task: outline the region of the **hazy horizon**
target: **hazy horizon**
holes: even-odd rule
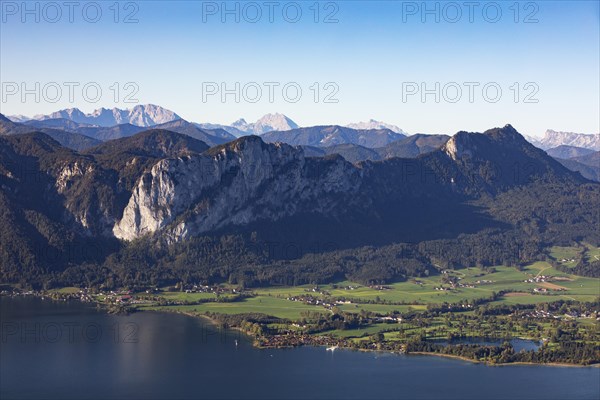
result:
[[[189,122],[196,123],[205,123],[219,125],[230,126],[240,119],[244,119],[247,123],[252,123],[267,115],[280,114],[284,115],[288,118],[297,123],[300,128],[305,127],[324,125],[333,125],[346,126],[355,123],[365,123],[371,120],[382,123],[393,125],[387,121],[379,120],[372,118],[365,120],[357,121],[351,121],[344,123],[340,123],[332,121],[315,125],[306,125],[295,119],[293,115],[284,114],[277,111],[264,113],[255,118],[250,118],[242,116],[233,121],[202,121],[188,120],[184,118],[175,110],[169,110],[177,114],[183,119]],[[551,130],[559,132],[567,132],[581,134],[593,135],[600,134],[599,132],[576,132],[565,130],[560,130],[549,127],[542,132],[538,132],[531,134],[519,131],[519,127],[507,121],[506,123],[490,126],[482,130],[482,131],[503,126],[507,124],[511,124],[521,133],[529,136],[541,138],[547,130]],[[102,108],[111,110],[115,108],[120,109],[130,109],[138,105],[153,105],[160,106],[160,104],[138,104],[128,107],[99,107],[87,110],[76,107],[68,107],[71,108],[77,108],[85,114],[89,115]],[[420,134],[446,134],[451,136],[460,131],[450,132],[435,133],[420,131],[409,132],[401,126],[397,126],[409,135]],[[32,115],[15,114],[5,115],[8,117],[26,117],[32,119],[44,115],[49,115],[40,113]],[[55,111],[63,111],[64,109]]]

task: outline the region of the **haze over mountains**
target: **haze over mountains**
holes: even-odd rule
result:
[[[407,133],[397,126],[376,120],[371,119],[365,122],[352,123],[345,126],[347,127],[359,130],[375,130],[388,129],[396,133],[401,133],[399,134],[407,135]]]
[[[572,146],[566,145],[562,145],[552,148],[546,150],[547,154],[555,158],[568,159],[576,157],[584,156],[596,152],[592,149]]]
[[[249,123],[243,118],[241,118],[229,125],[225,125],[210,123],[197,123],[195,124],[201,128],[210,129],[222,129],[237,137],[248,135],[259,135],[263,133],[275,130],[287,130],[299,128],[297,124],[289,118],[282,114],[276,113],[274,114],[266,114],[254,123]]]
[[[267,114],[254,123],[247,123],[244,119],[240,119],[231,124],[233,127],[246,133],[259,135],[271,131],[285,131],[300,128],[297,124],[286,116],[282,114],[277,113],[275,114]]]
[[[593,151],[586,149],[577,148],[577,152],[572,150],[567,153],[562,153],[562,157],[554,157],[563,165],[573,171],[577,171],[584,177],[588,179],[600,182],[600,151]],[[574,154],[576,156],[570,156]]]
[[[255,122],[249,123],[242,118],[229,125],[207,123],[191,123],[182,119],[174,112],[155,105],[137,105],[129,110],[99,108],[88,115],[75,108],[57,111],[48,115],[39,115],[31,119],[21,116],[0,119],[0,134],[19,134],[34,131],[44,132],[65,146],[75,150],[83,150],[96,146],[104,141],[129,137],[145,130],[150,127],[184,134],[201,141],[210,146],[220,145],[246,135],[260,135],[265,142],[281,142],[296,146],[303,146],[306,155],[320,157],[337,153],[352,162],[385,160],[394,157],[413,157],[433,151],[440,147],[448,140],[449,136],[420,134],[407,137],[403,130],[397,126],[374,120],[350,124],[346,126],[332,125],[308,127],[300,127],[288,117],[279,113],[267,114]],[[569,169],[579,172],[588,179],[600,180],[600,167],[592,156],[591,162],[582,162],[578,157],[588,155],[600,149],[600,135],[557,132],[549,129],[541,139],[530,137],[526,138],[536,146],[545,150]],[[21,121],[20,125],[11,121]]]
[[[112,110],[101,108],[87,114],[76,108],[62,110],[46,115],[37,115],[31,118],[22,115],[8,116],[11,121],[21,123],[25,122],[33,126],[42,126],[46,128],[56,128],[74,131],[78,129],[84,135],[83,126],[112,128],[118,125],[123,125],[122,129],[131,131],[135,130],[126,126],[149,127],[181,119],[175,112],[156,105],[148,104],[135,106],[131,109],[124,109],[113,108]],[[299,125],[286,115],[276,113],[265,115],[256,121],[249,123],[242,118],[228,125],[219,124],[210,122],[194,123],[199,128],[205,130],[213,130],[222,129],[236,137],[252,134],[260,135],[272,131],[286,131],[300,129]],[[567,132],[559,132],[549,129],[542,138],[526,136],[527,140],[540,148],[547,150],[563,145],[590,149],[600,151],[600,134],[587,134]],[[400,127],[372,119],[367,121],[348,124],[344,127],[362,131],[376,131],[389,130],[396,133],[408,136]],[[118,137],[107,133],[107,135],[97,134],[106,138],[101,140]],[[71,121],[80,125],[69,126],[66,121]],[[45,125],[36,125],[35,121],[45,121]]]
[[[370,148],[382,147],[392,142],[405,138],[407,136],[392,131],[388,129],[379,129],[359,130],[335,125],[330,126],[318,126],[282,131],[274,131],[266,133],[261,136],[266,142],[282,142],[295,145],[322,147],[326,147],[343,144],[354,144]]]
[[[57,119],[31,120],[23,122],[23,125],[43,130],[47,128],[54,129],[59,129],[84,135],[102,141],[116,139],[133,135],[148,128],[142,127],[128,123],[116,125],[108,127],[104,127],[82,123],[77,123],[69,119],[61,118],[55,118]]]
[[[76,150],[83,150],[97,145],[101,143],[101,141],[79,133],[75,131],[70,131],[60,128],[54,128],[50,126],[46,126],[34,127],[13,122],[0,113],[0,135],[17,135],[29,133],[35,131],[43,132],[45,133],[66,147]]]
[[[87,114],[76,108],[62,110],[46,115],[36,115],[32,119],[36,120],[59,119],[67,119],[77,123],[87,124],[108,127],[127,123],[138,126],[147,127],[171,121],[180,118],[178,115],[171,111],[155,105],[148,104],[146,105],[137,105],[131,109],[122,110],[117,108],[109,109],[102,108],[95,110],[91,113]]]
[[[596,181],[600,181],[600,134],[586,134],[567,132],[558,132],[551,130],[547,130],[541,139],[533,138],[528,138],[534,145],[547,151],[548,154],[555,158],[565,166],[570,169],[578,172],[583,176],[588,179]]]
[[[132,136],[149,128],[128,123],[108,127],[75,122],[69,119],[59,118],[36,120],[28,120],[21,124],[14,123],[5,118],[1,123],[6,131],[12,131],[20,133],[39,131],[47,133],[61,144],[76,150],[80,150],[95,146],[100,142]],[[184,134],[203,141],[210,146],[221,144],[235,139],[235,137],[222,129],[202,129],[182,119],[176,119],[165,123],[151,125],[151,128],[167,130]]]
[[[547,130],[542,138],[527,137],[527,139],[537,147],[547,150],[553,148],[563,145],[567,145],[577,147],[590,149],[598,151],[600,150],[600,134],[587,134],[568,132],[558,132],[550,129]]]

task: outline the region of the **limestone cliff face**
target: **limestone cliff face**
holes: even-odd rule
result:
[[[170,243],[192,236],[228,226],[245,224],[262,219],[275,220],[302,212],[336,214],[336,205],[348,204],[359,189],[361,171],[340,157],[328,159],[316,159],[306,158],[302,150],[281,143],[265,144],[257,137],[245,137],[231,143],[214,148],[199,156],[161,160],[139,180],[123,213],[123,218],[114,226],[113,233],[119,239],[130,240],[159,231]]]
[[[476,150],[476,145],[471,139],[470,135],[466,133],[459,132],[448,140],[442,149],[452,160],[457,160],[463,158],[471,158],[473,150]]]
[[[493,194],[510,187],[541,179],[564,180],[578,179],[543,152],[529,144],[511,125],[478,133],[458,132],[441,149],[411,160],[394,159],[353,165],[337,155],[325,157],[306,157],[302,149],[279,143],[266,144],[258,136],[248,136],[192,156],[161,159],[137,180],[121,218],[113,227],[112,232],[118,239],[129,240],[156,233],[170,243],[221,229],[247,225],[259,221],[277,221],[289,216],[318,215],[339,220],[356,215],[373,214],[377,219],[378,208],[397,200],[399,207],[414,203],[418,197],[445,196],[477,196],[483,193]]]
[[[98,168],[96,164],[85,159],[77,159],[58,166],[50,172],[55,178],[54,187],[57,193],[64,198],[65,218],[68,221],[72,219],[80,225],[84,234],[89,236],[98,235],[111,236],[111,227],[115,224],[114,207],[112,203],[115,188],[105,172]]]

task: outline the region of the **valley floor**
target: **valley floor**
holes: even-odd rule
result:
[[[237,329],[253,337],[258,347],[274,347],[309,345],[337,346],[362,350],[376,350],[406,353],[431,353],[496,364],[518,362],[584,364],[600,363],[600,279],[577,276],[557,270],[549,262],[538,262],[520,269],[503,266],[481,269],[444,270],[438,275],[382,285],[364,285],[347,281],[323,285],[245,289],[225,284],[210,286],[193,285],[150,289],[135,293],[127,291],[99,292],[76,288],[63,288],[44,293],[55,298],[73,298],[100,303],[115,312],[144,311],[177,312],[211,319],[224,327]],[[552,257],[568,265],[577,256],[572,248],[552,248]],[[518,352],[511,342],[515,339],[524,339],[538,344]],[[598,249],[591,249],[587,256],[598,256]]]

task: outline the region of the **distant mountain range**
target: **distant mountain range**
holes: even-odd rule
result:
[[[82,150],[93,147],[101,143],[101,141],[85,135],[76,132],[72,132],[57,128],[53,128],[49,126],[37,127],[17,123],[13,122],[0,113],[0,135],[19,135],[29,133],[35,131],[42,132],[48,135],[62,145],[75,150]]]
[[[273,114],[267,114],[252,124],[247,122],[242,118],[229,125],[223,125],[208,123],[196,124],[200,127],[209,129],[218,128],[224,129],[237,137],[254,134],[259,135],[273,131],[287,131],[300,128],[300,126],[288,117],[282,114],[277,113]],[[382,130],[387,129],[399,134],[407,135],[402,129],[394,125],[370,119],[369,121],[349,124],[345,126],[355,130]]]
[[[104,127],[82,123],[75,122],[69,119],[61,118],[55,118],[57,119],[31,120],[23,122],[23,125],[43,130],[47,128],[64,130],[64,131],[82,134],[100,141],[116,139],[123,137],[131,136],[148,128],[134,125],[127,123],[108,127]]]
[[[228,142],[237,138],[235,136],[220,128],[212,129],[204,129],[200,128],[194,124],[181,119],[173,121],[153,126],[153,128],[167,130],[187,135],[202,141],[210,146],[214,146]]]
[[[18,133],[25,133],[35,131],[43,132],[48,134],[64,146],[77,150],[83,150],[97,145],[103,141],[117,139],[132,136],[149,128],[133,125],[128,123],[107,127],[75,122],[69,119],[61,118],[38,120],[29,120],[19,125],[5,118],[0,122],[7,132]],[[222,129],[202,129],[182,119],[178,119],[152,126],[152,128],[165,130],[185,134],[203,142],[210,146],[221,144],[235,139],[235,137]]]
[[[46,115],[36,115],[31,119],[35,120],[62,119],[70,120],[76,123],[94,125],[104,127],[111,127],[117,125],[126,123],[143,127],[147,127],[175,120],[180,118],[178,115],[171,111],[156,105],[148,104],[146,105],[138,105],[130,109],[122,109],[116,108],[110,109],[102,108],[95,110],[91,113],[87,114],[76,108],[65,109]],[[17,116],[15,117],[8,117],[17,122],[25,122],[23,116]]]
[[[565,145],[547,150],[546,152],[557,160],[566,167],[571,170],[579,172],[581,175],[588,179],[600,182],[600,151],[596,151],[588,149],[571,146],[563,146]]]
[[[380,129],[358,130],[346,127],[335,125],[328,126],[319,126],[295,129],[283,131],[274,131],[266,133],[261,136],[265,142],[281,142],[294,145],[321,147],[327,147],[344,144],[354,144],[369,148],[383,147],[392,142],[405,138],[406,136],[402,134],[394,132],[388,129]]]
[[[10,120],[10,121],[18,123],[25,122],[31,120],[31,118],[24,115],[9,115],[11,116],[6,116],[4,117]]]
[[[354,129],[335,125],[303,128],[298,128],[294,122],[282,114],[268,114],[253,124],[240,120],[228,127],[216,124],[197,124],[188,122],[180,118],[151,126],[157,129],[162,129],[185,134],[213,146],[233,140],[237,137],[253,134],[262,134],[265,141],[270,142],[278,141],[294,145],[328,147],[337,145],[350,144],[372,148],[383,147],[406,136],[388,129]],[[134,135],[146,129],[146,126],[139,126],[128,122],[109,126],[88,123],[92,121],[101,122],[92,118],[78,118],[79,113],[73,109],[66,112],[61,111],[36,119],[28,120],[20,124],[15,123],[5,118],[6,130],[23,133],[37,130],[48,133],[65,146],[78,150],[97,145],[101,141],[117,139]],[[82,137],[88,137],[88,142],[84,141]],[[173,112],[166,115],[177,116]],[[61,131],[60,136],[54,131]],[[273,131],[274,128],[281,129]]]
[[[451,136],[443,135],[429,135],[417,134],[391,142],[384,147],[370,148],[351,143],[347,143],[326,147],[303,146],[306,155],[311,156],[317,156],[321,157],[326,155],[339,154],[347,160],[354,163],[367,160],[372,161],[379,161],[395,157],[400,158],[413,158],[436,150],[443,146]]]
[[[346,126],[332,125],[308,127],[301,127],[288,117],[278,113],[265,115],[255,122],[249,123],[242,118],[229,125],[207,123],[191,123],[180,118],[176,113],[156,105],[149,104],[136,106],[131,109],[98,109],[87,115],[76,108],[62,110],[46,115],[37,115],[31,119],[21,115],[0,118],[0,134],[19,134],[37,131],[45,133],[66,147],[79,151],[94,147],[105,141],[133,136],[151,127],[183,134],[201,141],[212,147],[249,135],[261,135],[265,143],[281,142],[296,146],[303,146],[307,156],[325,156],[337,153],[350,162],[378,161],[396,157],[410,158],[436,150],[448,140],[449,136],[420,134],[407,137],[404,131],[397,126],[374,120],[350,124]],[[547,130],[542,138],[525,137],[529,142],[546,151],[569,169],[579,172],[589,180],[600,180],[600,166],[594,162],[582,162],[579,158],[600,150],[600,134],[585,134]]]
[[[123,109],[115,108],[111,109],[101,108],[87,114],[76,108],[60,110],[46,115],[37,115],[31,118],[21,115],[7,116],[12,122],[23,123],[33,126],[52,129],[53,128],[73,131],[102,140],[108,140],[136,133],[142,131],[132,127],[151,127],[181,119],[179,115],[174,112],[157,105],[148,104],[135,106],[131,109]],[[209,122],[193,124],[204,131],[215,131],[211,134],[224,130],[234,137],[240,137],[246,135],[260,135],[275,131],[281,132],[294,130],[302,128],[290,118],[279,113],[265,115],[256,121],[250,123],[242,118],[228,125],[218,124]],[[600,134],[587,134],[567,132],[559,132],[548,129],[542,138],[526,136],[526,139],[536,146],[544,150],[548,150],[561,146],[569,146],[583,148],[597,151],[600,150]],[[406,136],[409,135],[398,126],[371,119],[364,122],[351,123],[343,127],[352,129],[356,131],[389,131]],[[91,129],[99,127],[116,129],[105,131]],[[347,143],[351,142],[326,143],[332,145]],[[78,125],[69,124],[65,121],[72,121]],[[35,123],[44,120],[44,124]],[[89,129],[86,134],[85,128]],[[221,134],[215,135],[225,137]]]
[[[209,123],[196,123],[200,128],[207,129],[222,129],[237,137],[248,135],[258,135],[275,130],[282,131],[299,128],[297,124],[289,118],[282,114],[276,113],[274,114],[266,114],[254,123],[248,123],[245,119],[241,118],[229,125],[224,125]]]
[[[596,150],[596,151],[600,150],[600,134],[587,134],[568,132],[559,132],[552,130],[547,130],[542,138],[536,138],[529,136],[527,138],[530,142],[541,149],[546,150],[564,145]]]
[[[375,130],[388,129],[396,133],[399,133],[405,135],[409,135],[397,126],[379,121],[371,119],[369,121],[365,122],[352,123],[345,126],[357,130]]]
[[[68,120],[81,125],[85,125],[101,127],[111,127],[128,124],[141,127],[155,126],[182,118],[174,112],[156,105],[148,104],[146,105],[138,105],[130,109],[121,109],[117,108],[109,109],[101,108],[87,114],[76,108],[60,110],[46,115],[36,115],[31,118],[21,115],[7,116],[11,121],[19,123],[29,122],[32,126],[32,121],[55,121]],[[255,122],[250,123],[242,118],[228,125],[212,123],[195,123],[200,129],[222,129],[237,137],[248,135],[258,135],[272,131],[285,131],[299,128],[298,124],[288,117],[279,113],[265,115]],[[406,134],[397,126],[370,119],[372,120],[347,125],[347,127],[358,130],[375,130],[388,129],[397,133]],[[63,127],[68,127],[65,123],[61,123]]]
[[[560,146],[552,148],[546,150],[547,154],[555,158],[568,159],[576,157],[584,156],[588,154],[594,153],[594,150],[585,148],[566,145],[560,145]]]

